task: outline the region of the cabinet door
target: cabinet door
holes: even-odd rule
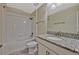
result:
[[[45,55],[46,53],[46,49],[43,45],[39,43],[38,46],[38,55]]]
[[[46,55],[55,55],[57,54],[53,51],[47,48],[46,47],[45,53],[46,51]]]
[[[38,55],[56,55],[56,53],[55,52],[51,50],[39,43],[38,46]]]

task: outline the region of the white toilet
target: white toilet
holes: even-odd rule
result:
[[[25,49],[29,55],[30,53],[31,55],[36,54],[37,50],[37,43],[34,39],[33,37],[32,39],[28,39],[25,46],[26,47]]]

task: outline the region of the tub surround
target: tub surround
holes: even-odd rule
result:
[[[74,53],[79,54],[79,50],[77,49],[79,49],[78,44],[79,46],[79,40],[73,39],[72,38],[64,37],[59,37],[55,35],[47,34],[41,34],[43,35],[38,35],[37,37],[43,40],[53,44],[60,47],[68,50]],[[56,40],[48,39],[47,36],[51,36],[53,37],[51,38],[56,37],[64,40]],[[79,37],[77,38],[78,39]],[[75,43],[74,44],[74,42],[75,42]]]

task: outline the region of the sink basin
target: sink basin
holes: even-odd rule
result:
[[[63,40],[63,39],[56,37],[47,37],[47,39],[56,40]]]

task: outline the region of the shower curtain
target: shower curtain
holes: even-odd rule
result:
[[[3,52],[4,50],[4,54],[9,54],[19,50],[24,49],[26,44],[25,45],[27,39],[28,40],[29,39],[32,32],[32,25],[31,21],[28,16],[21,15],[11,12],[6,12],[6,18],[5,22],[6,26],[5,24],[6,30],[6,39],[4,41],[4,48]]]

